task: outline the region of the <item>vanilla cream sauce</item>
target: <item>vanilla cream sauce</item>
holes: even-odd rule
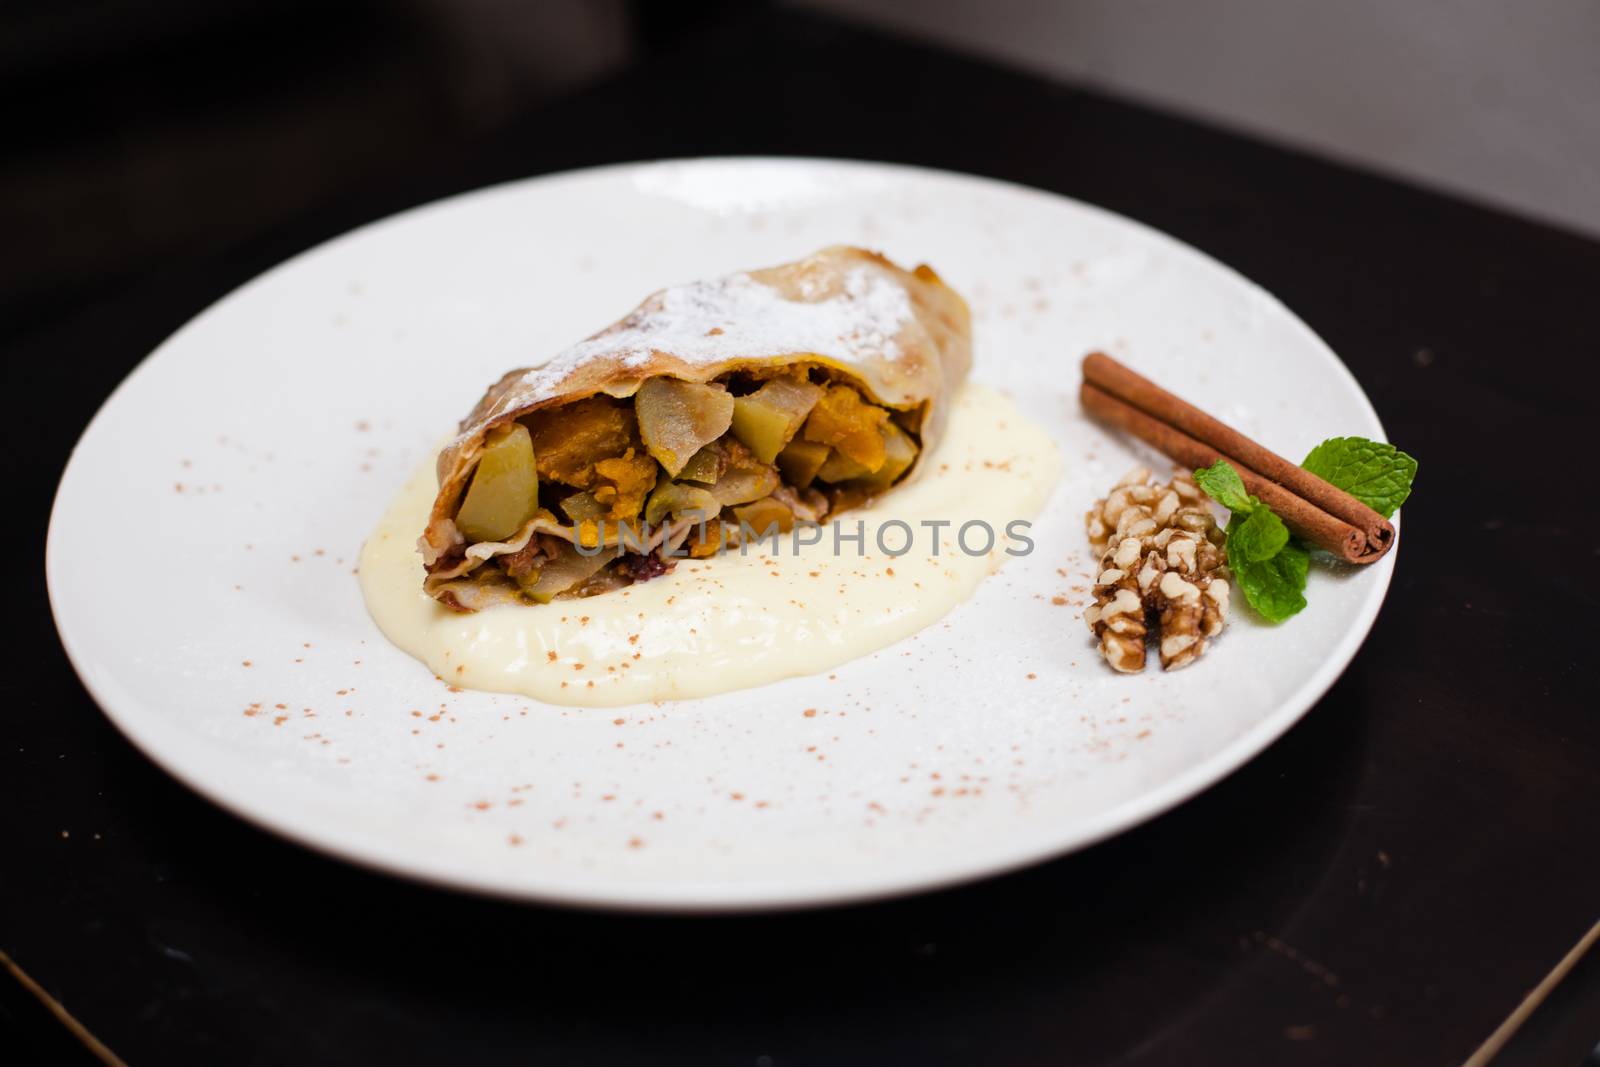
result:
[[[1053,441],[998,391],[969,384],[955,396],[946,433],[915,478],[875,502],[808,533],[821,539],[798,548],[790,534],[700,560],[680,559],[673,573],[598,596],[533,605],[502,605],[471,614],[453,612],[422,593],[423,569],[416,545],[437,489],[431,461],[408,481],[361,551],[359,579],[370,614],[389,639],[450,683],[466,688],[518,693],[549,703],[596,707],[705,696],[823,671],[891,644],[935,622],[971,595],[983,578],[1026,547],[1027,529],[1009,525],[1036,517],[1056,480],[1061,462]],[[991,549],[980,527],[968,529],[966,553],[958,542],[960,527],[973,520],[985,521],[996,535]],[[923,523],[949,522],[936,531]]]

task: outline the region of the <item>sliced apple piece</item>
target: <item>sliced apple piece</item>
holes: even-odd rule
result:
[[[706,486],[714,485],[728,466],[728,458],[719,441],[714,441],[696,452],[679,474],[677,480],[691,482]]]
[[[782,377],[769,380],[753,393],[735,398],[731,426],[733,435],[749,448],[762,463],[771,463],[792,438],[823,395],[822,387],[800,379]]]
[[[563,513],[574,522],[599,519],[605,517],[606,507],[598,502],[592,492],[580,491],[561,499],[559,506]]]
[[[514,536],[537,511],[539,479],[530,434],[526,427],[514,422],[490,431],[476,469],[455,519],[456,526],[469,542],[499,541]]]
[[[545,562],[532,580],[522,584],[523,591],[538,603],[547,603],[560,593],[570,590],[594,575],[619,554],[615,549],[603,550],[586,555],[571,545],[563,542],[555,557]]]
[[[801,490],[810,485],[831,452],[830,445],[798,439],[791,441],[778,455],[776,462],[786,482]]]
[[[867,467],[836,449],[830,451],[826,460],[819,469],[816,476],[818,480],[829,483],[838,483],[858,479],[872,473]]]
[[[708,518],[716,516],[720,511],[722,506],[711,492],[702,487],[664,480],[656,486],[645,506],[645,517],[647,524],[656,525],[669,515],[681,515],[692,512],[699,512]]]
[[[748,503],[766,496],[778,488],[780,481],[777,471],[769,466],[750,468],[733,468],[726,472],[709,491],[719,505],[726,506]]]
[[[635,409],[644,446],[674,479],[701,448],[727,431],[733,415],[734,399],[721,385],[694,383],[667,377],[656,377],[644,381],[635,396]]]

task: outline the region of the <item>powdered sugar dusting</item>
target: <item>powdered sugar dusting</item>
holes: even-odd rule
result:
[[[560,352],[549,361],[528,371],[515,390],[519,406],[550,398],[574,367],[598,357],[619,357],[625,367],[646,367],[655,351],[694,365],[712,364],[735,358],[813,353],[846,362],[871,357],[895,361],[902,353],[896,336],[915,315],[906,290],[882,272],[861,264],[838,276],[804,274],[798,279],[796,300],[745,273],[668,288],[636,310],[614,328]]]

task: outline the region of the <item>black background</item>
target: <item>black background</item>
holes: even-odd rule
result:
[[[8,181],[14,240],[2,251],[8,421],[5,475],[23,540],[6,706],[0,948],[130,1063],[488,1062],[613,1063],[1460,1063],[1600,916],[1600,726],[1591,676],[1600,547],[1593,467],[1600,244],[1080,91],[803,16],[709,11],[686,30],[641,17],[631,60],[588,86],[534,92],[502,120],[474,126],[415,86],[351,109],[348,159],[319,140],[269,144],[268,165],[173,171],[181,188],[109,204],[48,184],[65,122],[136,155],[154,122],[200,131],[258,92],[270,66],[193,61],[190,49],[88,73],[23,70]],[[287,255],[392,210],[492,181],[639,158],[765,152],[914,162],[1010,179],[1102,204],[1199,246],[1275,292],[1343,356],[1370,395],[1392,438],[1423,461],[1394,583],[1372,636],[1344,676],[1303,722],[1252,764],[1185,807],[1090,851],[965,889],[865,907],[763,918],[639,918],[512,906],[402,884],[305,853],[217,812],[151,767],[100,716],[65,663],[48,616],[41,561],[48,503],[74,438],[116,382],[162,338],[219,295]],[[1590,958],[1539,1012],[1499,1062],[1575,1064],[1600,1040],[1600,967]],[[28,996],[1,979],[0,1024],[20,1060],[84,1056]],[[340,4],[336,21],[374,70],[420,61],[411,31],[373,32],[364,9]],[[305,85],[353,53],[300,48],[288,33],[276,86]],[[130,568],[111,528],[96,568]]]

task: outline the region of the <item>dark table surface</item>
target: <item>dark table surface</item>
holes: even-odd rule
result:
[[[1271,1063],[1454,1064],[1469,1056],[1600,917],[1600,711],[1584,670],[1600,604],[1600,523],[1590,459],[1599,339],[1600,243],[1181,120],[832,23],[768,12],[712,28],[610,80],[271,233],[200,256],[173,256],[96,299],[64,299],[6,324],[9,420],[5,475],[25,539],[6,705],[0,949],[110,1049],[131,1063],[469,1062],[758,1064],[851,1063]],[[107,724],[72,674],[48,619],[41,560],[50,496],[75,436],[123,373],[194,312],[270,263],[349,227],[422,200],[509,178],[632,158],[749,153],[806,154],[909,162],[1006,178],[1087,200],[1156,226],[1215,255],[1275,292],[1341,354],[1372,398],[1393,439],[1422,459],[1422,479],[1404,518],[1408,544],[1377,626],[1344,677],[1285,739],[1204,796],[1114,841],[1005,878],[917,898],[827,912],[718,919],[601,915],[514,906],[404,884],[307,853],[217,811],[159,773]],[[1600,1038],[1600,967],[1590,955],[1534,1016],[1498,1062],[1577,1064]],[[14,1052],[65,1057],[31,999],[2,981]],[[123,568],[110,530],[103,567]]]

